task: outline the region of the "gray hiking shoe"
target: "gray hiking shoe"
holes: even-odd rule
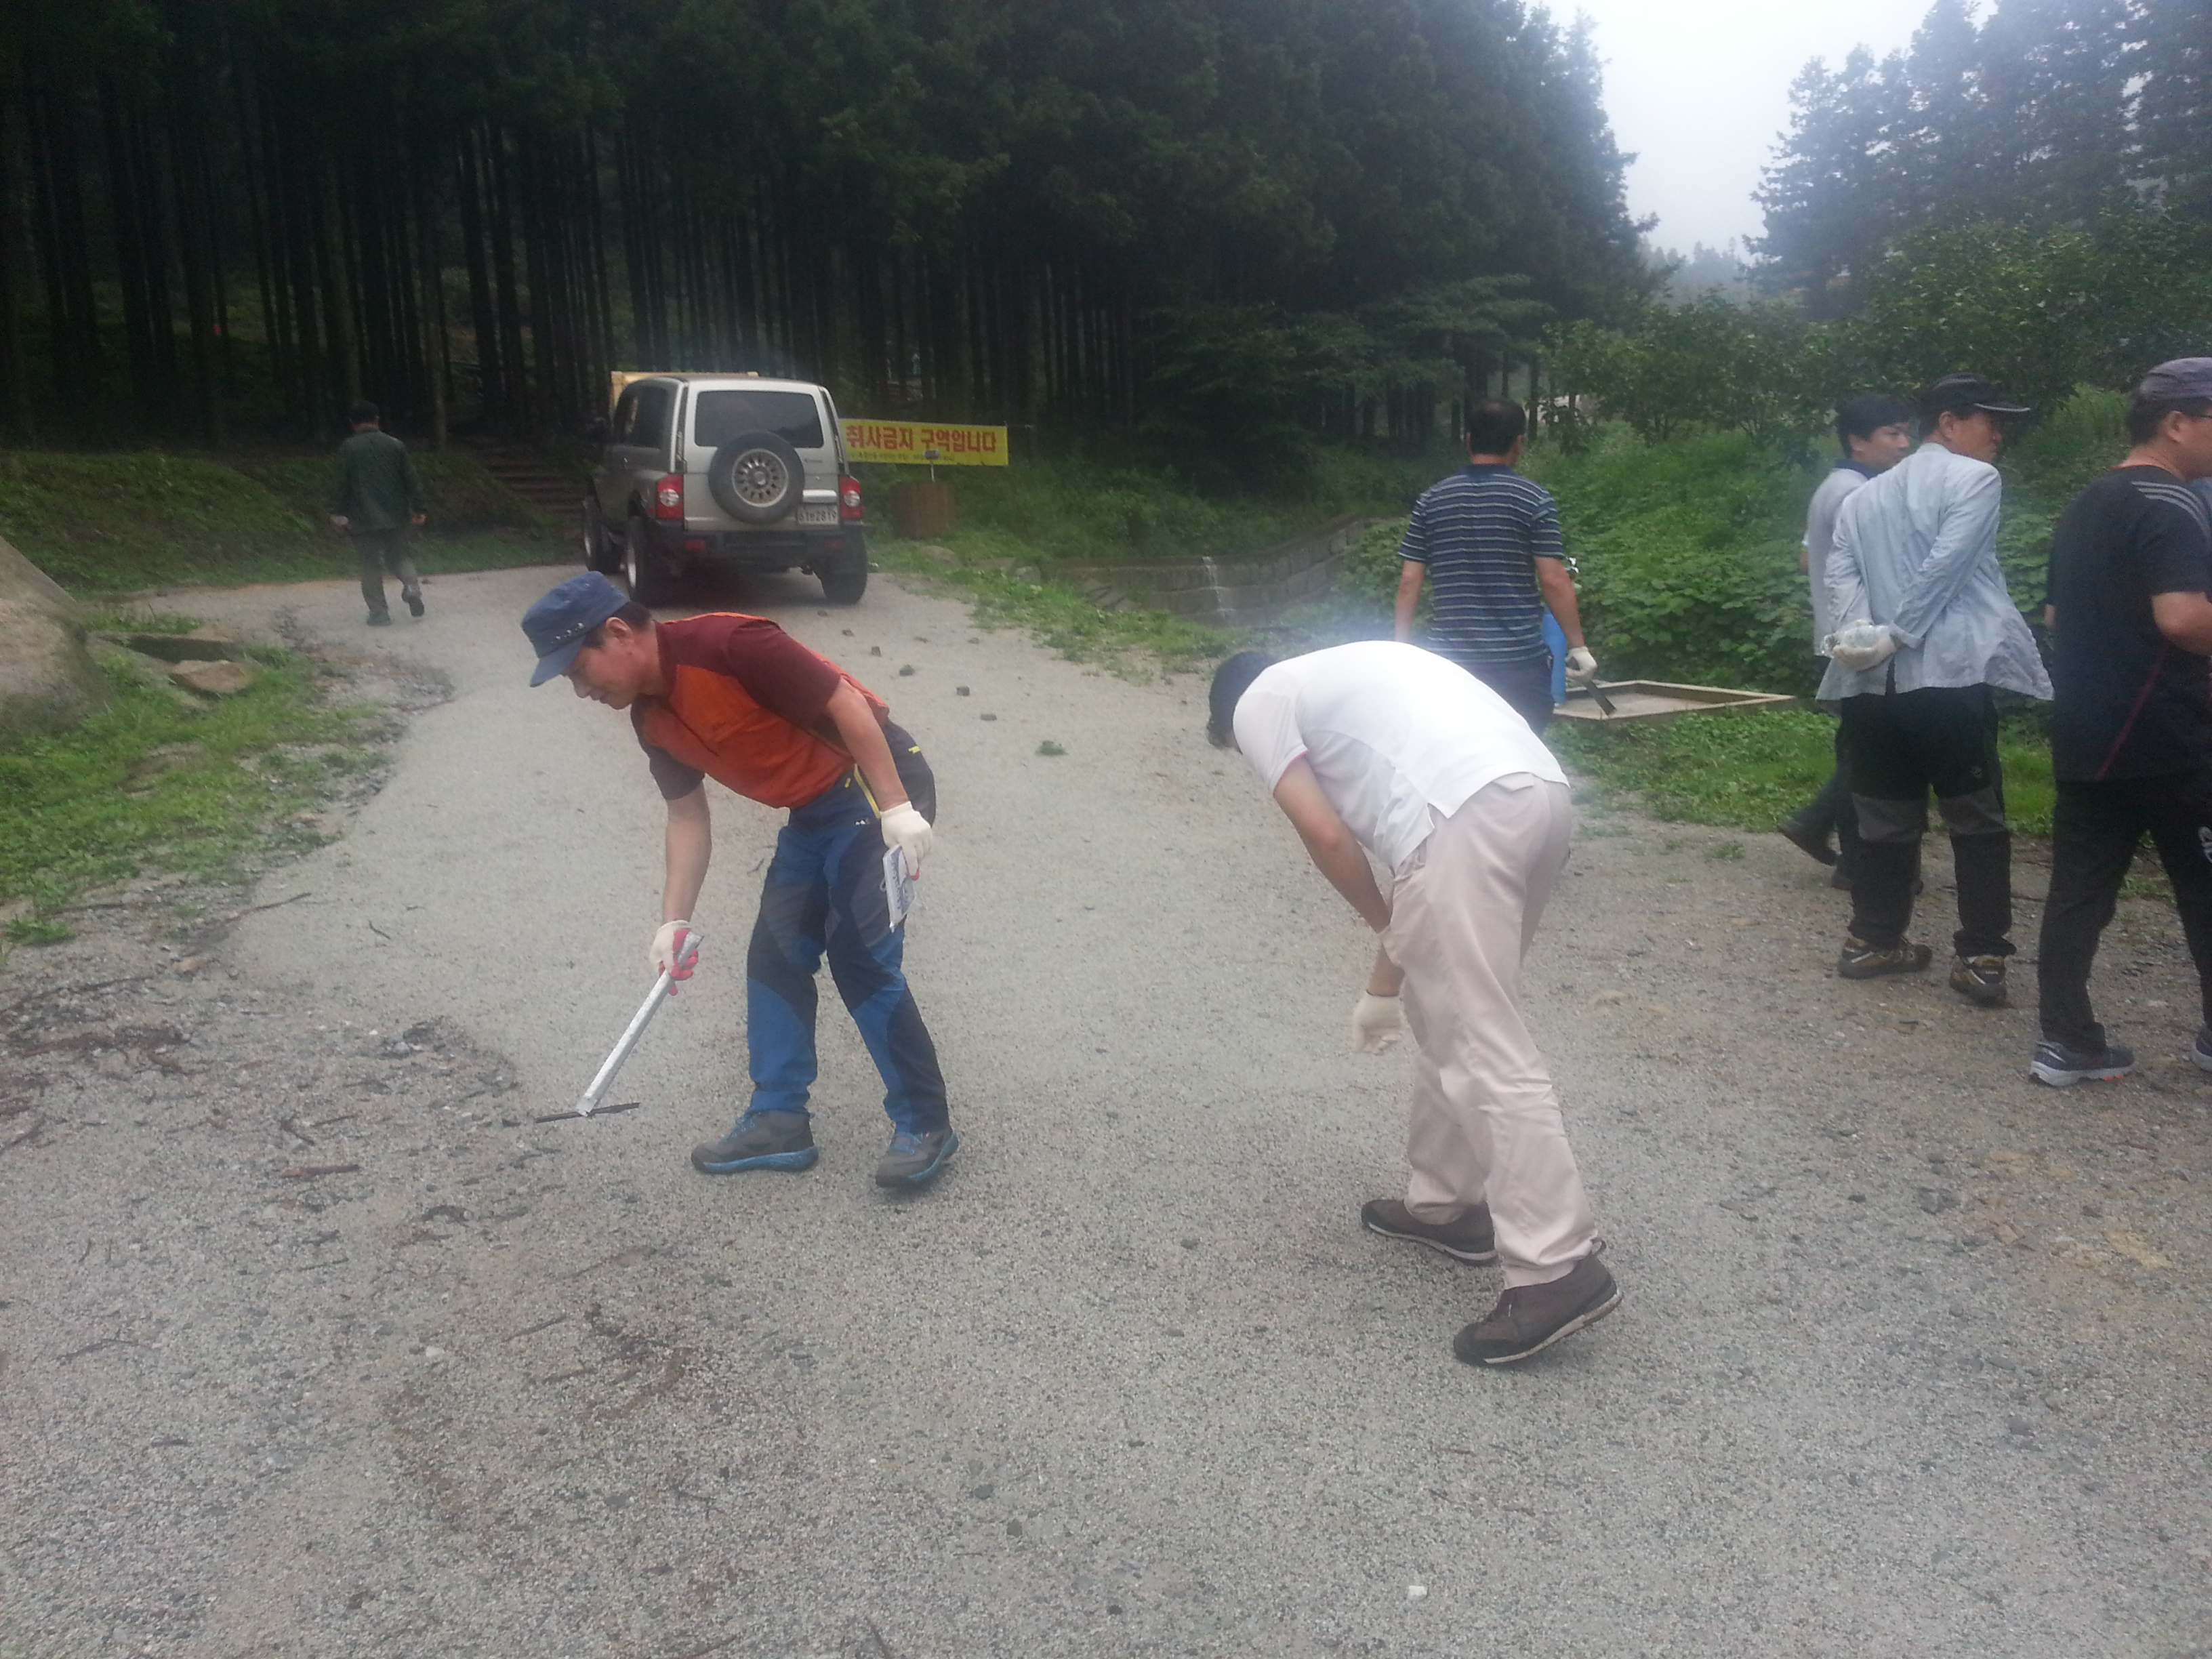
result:
[[[811,1138],[810,1114],[763,1109],[742,1115],[729,1134],[720,1139],[696,1146],[690,1156],[694,1167],[704,1174],[720,1175],[761,1169],[796,1172],[812,1167],[819,1155]]]
[[[1461,1329],[1453,1342],[1455,1356],[1467,1364],[1504,1364],[1519,1361],[1607,1316],[1619,1305],[1621,1297],[1616,1283],[1595,1249],[1561,1279],[1540,1285],[1507,1288],[1490,1314]]]
[[[1497,1255],[1492,1218],[1486,1205],[1478,1204],[1459,1218],[1446,1224],[1427,1224],[1416,1219],[1401,1200],[1383,1198],[1364,1204],[1359,1213],[1362,1224],[1369,1231],[1384,1237],[1419,1243],[1462,1261],[1480,1264],[1494,1261]]]
[[[958,1147],[958,1136],[949,1128],[917,1135],[903,1130],[896,1132],[875,1170],[874,1183],[885,1188],[916,1188],[928,1184],[939,1176],[945,1164]]]

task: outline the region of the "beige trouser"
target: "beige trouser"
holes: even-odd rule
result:
[[[1573,817],[1567,787],[1520,773],[1496,780],[1437,824],[1426,842],[1395,874],[1385,949],[1405,972],[1404,1009],[1419,1052],[1409,1127],[1407,1207],[1417,1219],[1434,1224],[1455,1220],[1479,1201],[1489,1203],[1506,1285],[1540,1284],[1561,1277],[1595,1244],[1595,1219],[1580,1178],[1545,1062],[1525,1026],[1516,997],[1521,963],[1568,853]]]

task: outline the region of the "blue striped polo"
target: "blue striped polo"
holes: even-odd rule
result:
[[[1424,492],[1415,505],[1399,553],[1401,559],[1426,565],[1432,592],[1431,641],[1437,652],[1464,665],[1516,663],[1541,659],[1548,651],[1540,629],[1544,609],[1533,560],[1565,557],[1556,502],[1549,492],[1502,464],[1470,465]]]

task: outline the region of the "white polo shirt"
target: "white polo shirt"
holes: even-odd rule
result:
[[[1409,643],[1365,641],[1314,652],[1273,665],[1255,679],[1237,704],[1232,727],[1241,752],[1271,792],[1291,762],[1304,756],[1330,802],[1361,844],[1395,871],[1425,842],[1439,815],[1447,818],[1477,792],[1501,777],[1522,773],[1564,785],[1559,764],[1519,715],[1488,686],[1449,660]]]

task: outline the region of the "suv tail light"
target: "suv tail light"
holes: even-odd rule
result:
[[[857,522],[863,519],[863,496],[860,482],[855,477],[845,477],[840,480],[840,517],[842,522]]]
[[[684,516],[684,477],[679,473],[662,477],[656,484],[654,493],[654,515],[657,520],[681,521]]]

